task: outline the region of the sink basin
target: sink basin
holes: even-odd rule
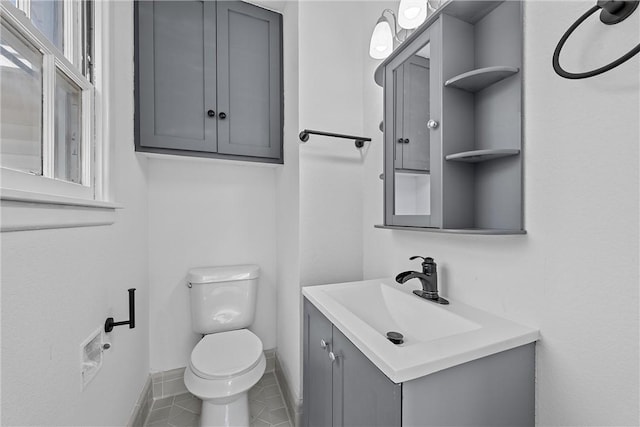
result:
[[[480,325],[450,312],[438,305],[401,291],[381,282],[373,285],[367,283],[327,289],[326,294],[384,337],[389,331],[399,332],[404,335],[404,343],[400,346],[406,346],[418,344],[480,328]]]
[[[461,364],[536,341],[540,335],[538,331],[448,298],[450,305],[440,305],[414,295],[411,290],[420,289],[420,283],[399,285],[391,278],[304,287],[301,293],[337,328],[392,381],[398,383],[408,381]],[[385,337],[388,332],[398,332],[404,335],[404,343],[395,345]]]

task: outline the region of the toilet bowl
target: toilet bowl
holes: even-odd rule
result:
[[[259,267],[255,265],[195,268],[189,271],[188,286],[190,290],[192,329],[196,332],[204,335],[192,351],[184,376],[185,385],[190,392],[203,401],[200,426],[248,427],[250,422],[248,400],[248,392],[260,379],[264,373],[266,364],[261,340],[247,328],[253,323],[255,313],[256,295]]]
[[[266,363],[260,339],[247,329],[237,330],[208,335],[201,340],[193,350],[184,377],[186,387],[194,395],[203,401],[201,416],[201,426],[249,426],[248,392],[259,380],[265,372]]]

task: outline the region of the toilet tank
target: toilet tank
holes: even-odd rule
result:
[[[208,334],[246,328],[254,322],[257,292],[257,284],[260,270],[258,265],[236,265],[232,266],[192,268],[187,275],[190,297],[192,330],[197,333]]]

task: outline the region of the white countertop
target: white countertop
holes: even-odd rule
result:
[[[441,305],[412,295],[412,289],[421,289],[418,281],[415,286],[409,284],[399,285],[391,278],[303,287],[302,294],[321,312],[361,351],[384,373],[395,383],[404,382],[503,351],[534,342],[539,339],[539,331],[502,318],[492,314],[452,300],[449,305]],[[385,328],[403,333],[406,338],[404,344],[396,345],[387,340],[384,334]]]

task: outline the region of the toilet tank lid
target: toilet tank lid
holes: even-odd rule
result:
[[[199,284],[220,282],[235,281],[253,279],[259,277],[260,269],[259,265],[249,264],[245,265],[220,266],[216,267],[204,267],[189,269],[187,281],[192,284]]]

